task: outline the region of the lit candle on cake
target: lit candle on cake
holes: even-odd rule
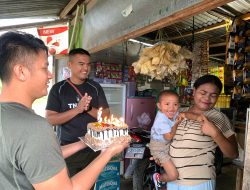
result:
[[[114,117],[112,113],[110,120],[110,124],[113,124],[114,120]]]
[[[104,123],[107,123],[107,119],[108,120],[106,115],[104,118]]]
[[[121,124],[121,126],[124,126],[125,124],[124,118],[121,117],[119,120]]]
[[[100,124],[102,121],[102,116],[101,118],[102,114],[102,107],[98,109],[97,118],[97,120]]]

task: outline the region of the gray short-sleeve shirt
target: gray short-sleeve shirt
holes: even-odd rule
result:
[[[62,153],[56,137],[52,128],[45,119],[37,115],[31,110],[20,104],[14,103],[1,103],[0,106],[0,189],[16,190],[17,189],[27,189],[25,190],[33,189],[32,185],[47,180],[55,175],[65,167],[65,162],[62,156]]]

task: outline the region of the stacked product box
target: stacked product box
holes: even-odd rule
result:
[[[123,71],[123,81],[126,82],[130,82],[135,81],[136,75],[134,69],[134,67],[132,66],[125,65]]]
[[[95,186],[95,190],[119,190],[120,188],[120,162],[118,161],[110,161],[105,167],[102,172],[99,176],[96,182]]]

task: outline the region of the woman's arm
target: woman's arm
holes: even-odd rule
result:
[[[219,131],[211,138],[213,138],[216,143],[217,143],[224,155],[225,155],[230,158],[234,159],[238,157],[239,155],[237,142],[235,136],[236,135],[233,135],[227,138]]]
[[[225,156],[229,157],[230,158],[237,158],[239,154],[238,151],[238,146],[236,140],[235,135],[229,136],[231,137],[226,138],[222,133],[212,122],[208,121],[206,117],[204,115],[203,120],[202,128],[201,129],[203,133],[212,137],[213,139],[217,144]]]

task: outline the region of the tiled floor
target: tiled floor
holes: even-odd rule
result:
[[[236,167],[230,164],[226,164],[228,165],[224,165],[222,169],[222,173],[217,176],[217,179],[216,190],[235,190],[236,178]],[[131,190],[133,189],[132,184],[132,180],[126,180],[123,178],[121,178],[121,186],[120,190]]]

